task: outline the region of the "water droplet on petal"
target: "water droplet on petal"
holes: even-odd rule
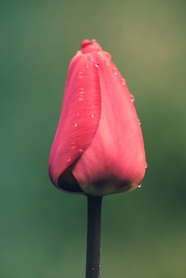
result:
[[[114,75],[118,75],[118,73],[117,69],[113,68],[112,71]]]
[[[83,101],[84,100],[84,96],[82,95],[83,94],[79,95],[79,101]]]
[[[96,105],[92,105],[93,109],[95,106]]]
[[[91,118],[94,118],[95,116],[95,114],[91,114]]]
[[[84,88],[80,88],[79,92],[80,90],[80,94],[84,94]]]
[[[122,85],[125,85],[126,83],[126,81],[123,77],[122,79],[121,82],[122,80]]]
[[[83,78],[83,72],[81,70],[79,73],[79,78]]]
[[[139,183],[138,188],[141,188],[142,186],[142,184],[140,184]]]
[[[95,66],[98,67],[99,67],[99,63],[95,63]]]
[[[79,149],[79,152],[84,152],[84,147],[82,145]]]
[[[76,123],[75,121],[74,126],[77,127],[78,125],[77,121]]]
[[[149,166],[147,165],[149,164],[145,163],[145,169]]]
[[[135,98],[131,93],[130,98],[131,96],[131,101],[134,102]]]
[[[78,118],[80,115],[79,111],[77,114]]]
[[[92,61],[94,61],[94,57],[90,54],[89,53],[88,58]]]
[[[77,51],[76,54],[78,56],[79,56],[83,53],[81,51]]]
[[[87,56],[86,67],[87,68],[91,67],[90,66],[90,58],[89,60]]]
[[[69,157],[66,162],[69,163],[72,161],[71,157]]]
[[[72,142],[71,147],[71,149],[75,149],[76,147],[76,143],[74,142]]]
[[[141,120],[139,119],[138,119],[140,127],[141,125]]]

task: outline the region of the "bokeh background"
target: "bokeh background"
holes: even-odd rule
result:
[[[186,187],[185,183],[186,165],[186,94],[185,90],[186,54],[186,1],[147,0],[83,1],[62,0],[6,1],[0,0],[0,69],[1,73],[0,104],[0,169],[1,173],[0,204],[0,255],[0,278],[56,278],[60,277],[69,278],[84,277],[86,241],[86,197],[61,192],[54,187],[49,180],[47,172],[47,163],[49,152],[57,126],[68,65],[84,38],[97,39],[104,49],[112,54],[112,58],[126,80],[131,93],[136,97],[135,103],[142,125],[147,155],[148,169],[141,188],[130,193],[104,197],[102,220],[101,276],[109,278],[135,277],[166,278],[185,278],[186,268]]]

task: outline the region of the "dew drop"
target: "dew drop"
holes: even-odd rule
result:
[[[141,127],[141,121],[142,120],[138,119],[139,124]]]
[[[91,114],[91,118],[94,118],[95,116],[95,114]]]
[[[117,69],[113,68],[112,71],[114,75],[118,75],[118,73]]]
[[[83,101],[84,99],[84,97],[81,93],[79,96],[79,101]]]
[[[122,79],[121,82],[122,80],[122,85],[125,85],[126,83],[126,81],[123,77]]]
[[[79,73],[79,78],[83,78],[83,72],[81,70]]]
[[[80,115],[79,111],[77,114],[78,118]]]
[[[82,145],[79,149],[79,152],[84,152],[84,147]]]
[[[142,186],[142,184],[140,184],[139,183],[138,188],[141,188]]]
[[[98,67],[99,67],[99,63],[95,63],[95,66]]]
[[[95,105],[93,103],[92,107],[95,108]]]
[[[66,162],[69,163],[72,161],[71,157],[69,157]]]
[[[134,102],[135,98],[131,93],[130,97],[132,102]]]
[[[147,165],[149,164],[145,163],[145,169],[149,166]]]
[[[87,56],[86,68],[89,68],[90,66],[90,61]]]
[[[80,88],[80,94],[83,94],[84,92],[84,88]]]
[[[88,58],[92,61],[94,61],[94,57],[90,54],[89,53]]]
[[[78,125],[77,121],[76,123],[75,121],[74,126],[77,127]]]
[[[81,51],[77,51],[76,54],[78,56],[82,55],[81,54]]]
[[[72,142],[71,147],[71,149],[75,149],[76,147],[76,143],[74,142]]]

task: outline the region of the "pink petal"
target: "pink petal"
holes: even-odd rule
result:
[[[131,95],[125,83],[125,81],[116,67],[109,59],[108,52],[92,52],[94,60],[98,66],[97,68],[99,77],[99,81],[101,89],[101,96],[102,100],[101,105],[101,117],[98,128],[90,146],[86,150],[78,161],[73,166],[72,172],[84,192],[96,195],[103,195],[116,192],[128,191],[137,187],[141,182],[144,176],[146,162],[143,139],[137,114],[131,98]]]
[[[49,174],[52,182],[57,186],[67,190],[78,191],[78,188],[65,188],[70,185],[65,185],[64,179],[65,180],[70,183],[74,179],[70,171],[70,169],[75,161],[82,156],[82,155],[90,145],[98,127],[101,113],[101,104],[100,85],[98,71],[90,57],[79,52],[72,60],[69,68],[64,97],[61,115],[49,158]]]

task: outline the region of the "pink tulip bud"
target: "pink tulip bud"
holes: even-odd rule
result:
[[[61,113],[56,133],[51,150],[49,160],[49,172],[50,178],[53,184],[60,189],[72,192],[102,196],[108,194],[124,192],[132,190],[139,186],[144,176],[146,167],[146,162],[143,138],[139,121],[133,102],[134,98],[130,93],[126,85],[126,81],[122,77],[119,71],[112,61],[109,53],[103,51],[99,44],[94,40],[84,40],[81,45],[81,51],[78,51],[72,60],[69,67]]]

